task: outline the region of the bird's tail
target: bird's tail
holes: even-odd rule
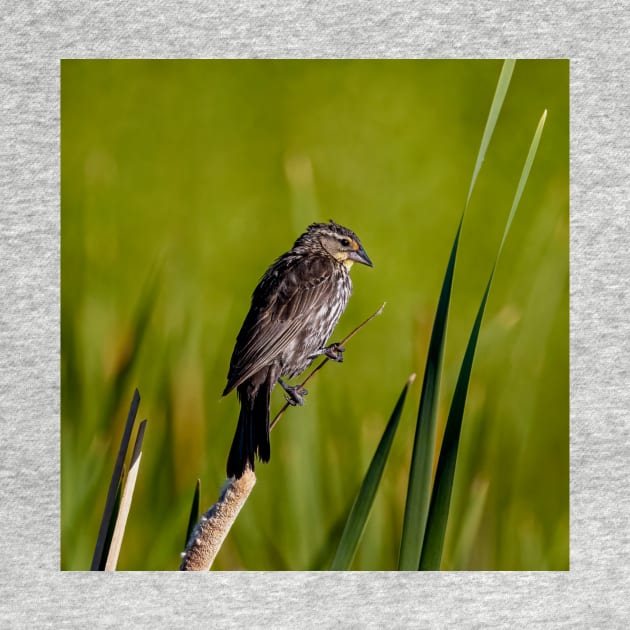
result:
[[[240,412],[235,435],[231,447],[227,463],[227,476],[240,478],[248,466],[253,472],[255,454],[263,462],[268,462],[270,458],[269,417],[270,396],[273,385],[268,375],[261,384],[254,384],[250,381],[238,386],[237,392],[240,403]]]

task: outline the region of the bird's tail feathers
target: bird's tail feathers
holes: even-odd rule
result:
[[[253,386],[251,382],[246,382],[237,388],[238,397],[240,402],[240,412],[235,435],[231,447],[227,463],[227,476],[240,478],[247,467],[254,471],[254,461],[256,454],[262,462],[268,462],[270,458],[269,417],[270,396],[273,385],[270,374],[257,386]]]
[[[254,449],[262,462],[267,463],[270,458],[270,397],[273,384],[269,382],[268,377],[261,386],[258,391],[253,403],[254,435]]]
[[[236,430],[229,453],[227,464],[227,477],[233,477],[240,478],[248,465],[253,471],[254,467],[253,446],[252,448],[253,438],[251,429],[252,425],[250,418],[250,411],[244,403],[241,403],[240,411]]]

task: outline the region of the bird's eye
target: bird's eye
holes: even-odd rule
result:
[[[345,247],[349,246],[350,244],[350,243],[349,239],[345,238],[344,238],[340,240],[341,245]]]

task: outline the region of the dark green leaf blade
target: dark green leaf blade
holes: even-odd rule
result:
[[[330,570],[348,570],[356,551],[367,522],[373,502],[381,480],[384,469],[399,422],[409,386],[415,379],[414,373],[406,383],[401,393],[372,459],[356,499],[351,509],[347,520],[334,558],[331,565]]]
[[[109,550],[109,543],[105,544],[109,529],[113,530],[116,518],[113,514],[117,495],[120,491],[120,486],[123,469],[140,401],[140,394],[136,387],[133,396],[121,441],[110,483],[98,534],[90,570],[102,570],[98,567],[104,566]]]
[[[416,570],[420,559],[431,494],[431,480],[436,427],[436,416],[446,327],[457,251],[465,213],[470,201],[474,187],[505,98],[515,64],[515,60],[506,60],[502,67],[484,131],[473,172],[467,198],[457,230],[450,255],[441,290],[430,340],[424,375],[410,470],[398,566],[399,570]]]
[[[435,318],[426,361],[411,462],[399,559],[399,570],[415,570],[420,556],[425,524],[429,506],[431,477],[436,426],[436,415],[446,327],[457,250],[463,219],[463,214],[453,244],[442,287]]]
[[[425,537],[419,566],[420,570],[439,570],[451,495],[462,420],[470,374],[480,327],[490,287],[490,281],[486,287],[481,304],[469,340],[452,400],[440,453],[426,527]]]
[[[186,547],[193,531],[199,519],[200,491],[200,479],[197,479],[188,523],[186,536],[185,543],[184,547]]]
[[[448,416],[437,468],[426,528],[426,532],[419,566],[419,570],[439,570],[447,524],[465,403],[479,333],[489,293],[496,267],[532,165],[538,146],[546,118],[546,110],[540,120],[528,152],[495,261],[488,280],[469,339],[457,382]]]

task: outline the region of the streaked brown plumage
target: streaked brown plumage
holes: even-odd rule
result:
[[[253,292],[251,306],[238,335],[230,364],[224,396],[236,388],[241,407],[236,432],[227,462],[227,477],[241,477],[247,466],[254,470],[254,456],[267,463],[270,457],[269,428],[270,392],[278,381],[287,392],[289,401],[300,405],[305,391],[285,384],[280,377],[292,378],[303,372],[317,356],[324,355],[341,362],[343,349],[334,344],[329,347],[325,345],[346,307],[352,291],[349,269],[355,261],[372,267],[371,262],[355,233],[331,221],[312,224],[295,242],[292,249],[278,258],[268,269]]]

